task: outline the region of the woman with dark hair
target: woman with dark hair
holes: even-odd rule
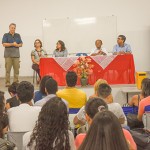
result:
[[[47,75],[45,76],[44,76],[41,80],[39,88],[39,91],[36,91],[34,94],[34,99],[33,97],[34,103],[35,103],[40,100],[46,96],[45,87],[46,81],[51,78],[53,78],[51,76]]]
[[[97,113],[94,118],[91,125],[89,130],[82,144],[79,149],[80,150],[129,150],[129,147],[127,142],[125,138],[123,133],[122,128],[118,119],[112,112],[108,111],[104,111],[98,110],[102,112],[99,112]]]
[[[5,103],[4,92],[0,91],[0,138],[4,138],[5,133],[7,132],[8,126],[8,117],[5,110]]]
[[[42,43],[40,39],[36,39],[34,43],[34,45],[35,49],[33,51],[32,49],[31,55],[31,59],[33,63],[32,65],[32,69],[36,71],[40,78],[41,78],[40,75],[39,62],[40,64],[40,58],[44,57],[48,56],[47,55],[46,51],[42,49]]]
[[[134,95],[130,101],[129,100],[129,105],[132,106],[137,106],[138,108],[139,103],[142,99],[147,97],[150,96],[150,79],[148,78],[146,78],[142,80],[141,89],[142,89],[141,94],[137,95]]]
[[[85,108],[86,120],[89,126],[91,126],[91,124],[93,120],[93,119],[97,113],[102,111],[106,111],[108,110],[108,106],[105,101],[100,98],[96,97],[94,98],[90,98],[87,102],[85,106]],[[134,150],[138,149],[136,147],[136,145],[130,133],[128,133],[130,132],[122,128],[125,138],[130,142],[130,144],[133,148],[133,150]],[[77,135],[75,142],[77,148],[79,148],[79,147],[82,143],[84,139],[86,136],[86,134],[81,134]],[[116,136],[118,136],[117,133],[116,134],[115,132]],[[120,124],[119,120],[118,118],[118,121]],[[91,149],[93,150],[92,147]]]
[[[16,82],[14,82],[8,87],[8,91],[11,97],[12,98],[7,99],[6,102],[6,109],[8,110],[10,108],[15,107],[20,105],[20,102],[17,98],[17,93],[16,89],[17,91],[17,86],[20,84]]]
[[[66,50],[65,43],[63,41],[59,40],[56,45],[56,49],[54,50],[53,55],[55,57],[67,57],[68,53],[67,48]]]
[[[65,104],[60,97],[53,97],[43,106],[39,115],[38,120],[32,134],[30,133],[31,132],[25,134],[23,138],[24,143],[24,147],[27,145],[26,149],[37,150],[47,150],[51,149],[58,150],[75,150],[74,139],[73,133],[67,129],[69,128],[68,113],[67,108]]]

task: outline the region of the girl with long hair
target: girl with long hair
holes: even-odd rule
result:
[[[68,131],[69,125],[68,117],[68,113],[67,108],[65,104],[60,97],[53,97],[43,106],[39,115],[38,120],[34,129],[30,137],[30,140],[27,147],[29,147],[26,149],[37,150],[75,150],[74,140],[73,133],[70,131]],[[26,135],[28,134],[24,135],[24,140],[26,139],[28,135]]]
[[[84,140],[79,149],[80,150],[129,150],[129,147],[123,133],[122,128],[117,117],[111,112],[109,111],[103,111],[96,114],[93,120],[89,130]]]

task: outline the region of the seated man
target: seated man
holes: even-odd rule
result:
[[[102,43],[103,44],[101,40],[99,40],[99,39],[95,41],[95,43],[96,49],[92,50],[92,53],[91,51],[90,56],[103,55],[107,55],[108,53],[105,48],[102,47]]]
[[[8,110],[9,128],[11,132],[25,132],[33,130],[33,129],[38,118],[39,112],[41,111],[41,107],[33,107],[31,102],[34,94],[34,87],[31,83],[26,81],[23,81],[18,85],[17,90],[17,96],[21,103],[19,106],[11,108]]]
[[[45,86],[45,91],[47,95],[47,96],[42,99],[38,101],[33,105],[37,106],[41,106],[41,107],[48,101],[52,98],[56,96],[56,92],[58,91],[58,86],[56,81],[52,78],[51,78],[47,80]],[[68,108],[68,103],[64,100],[63,99],[64,102],[67,106]]]
[[[126,118],[121,106],[119,105],[121,104],[115,103],[113,102],[113,98],[111,92],[111,88],[108,84],[104,83],[102,84],[100,84],[98,90],[98,97],[102,98],[108,105],[108,110],[109,110],[115,114],[119,120],[122,125],[124,126],[125,125],[126,127],[127,123]],[[85,124],[85,109],[86,108],[82,107],[77,114],[74,119],[74,123],[75,125],[77,124],[81,124],[81,125]]]
[[[115,55],[117,55],[120,54],[118,55],[123,54],[131,54],[132,53],[130,45],[125,43],[126,39],[127,38],[123,35],[119,35],[117,40],[117,44],[113,47],[113,54]]]
[[[66,100],[69,104],[69,108],[80,108],[85,105],[85,104],[87,100],[86,93],[81,90],[78,89],[74,86],[76,86],[77,78],[77,74],[75,72],[71,71],[69,71],[68,73],[67,71],[66,78],[67,87],[62,90],[60,90],[57,92],[57,96],[61,98]]]

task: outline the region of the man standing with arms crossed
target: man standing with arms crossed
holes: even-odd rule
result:
[[[14,72],[14,77],[13,82],[19,82],[18,78],[19,74],[20,62],[20,56],[19,47],[22,47],[22,43],[23,45],[21,38],[19,34],[15,33],[16,28],[16,24],[12,23],[9,26],[9,33],[5,33],[2,40],[2,43],[5,48],[4,54],[5,62],[6,73],[5,77],[5,81],[6,87],[9,87],[10,85],[10,74],[12,66],[13,66]]]

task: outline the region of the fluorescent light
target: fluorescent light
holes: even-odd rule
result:
[[[96,18],[94,17],[90,17],[92,18],[80,18],[74,19],[74,22],[78,24],[79,25],[89,24],[93,24],[96,23]]]

